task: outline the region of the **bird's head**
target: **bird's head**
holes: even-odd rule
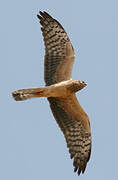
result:
[[[74,92],[76,92],[82,89],[86,86],[87,86],[87,83],[85,81],[79,80],[74,80],[73,83],[73,88],[72,88]]]
[[[78,90],[80,90],[86,86],[87,86],[87,83],[86,82],[82,80],[78,80],[78,84],[80,89]]]

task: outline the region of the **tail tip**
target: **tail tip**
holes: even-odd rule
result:
[[[13,91],[12,93],[12,97],[13,97],[15,101],[22,101],[23,99],[21,94],[17,91]]]

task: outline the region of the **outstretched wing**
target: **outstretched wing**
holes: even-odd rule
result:
[[[40,12],[40,13],[41,14],[36,16],[40,19],[40,24],[42,25],[41,29],[43,34],[45,47],[45,52],[44,77],[46,84],[47,85],[56,84],[54,83],[60,82],[64,80],[68,80],[71,79],[72,75],[72,69],[74,61],[74,57],[75,57],[73,48],[71,43],[64,29],[59,22],[51,17],[48,13],[44,12]]]
[[[52,112],[59,126],[63,132],[67,143],[67,147],[69,148],[69,153],[70,151],[71,158],[74,158],[73,164],[75,173],[77,171],[79,176],[80,172],[84,173],[87,163],[89,160],[91,152],[91,138],[90,125],[89,120],[87,115],[82,108],[77,100],[76,96],[74,95],[73,95],[67,99],[54,98],[52,97],[48,98]]]

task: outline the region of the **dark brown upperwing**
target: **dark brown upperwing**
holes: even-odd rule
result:
[[[90,126],[88,118],[88,116],[82,112],[83,110],[80,105],[77,105],[77,103],[73,101],[76,97],[72,98],[69,99],[72,99],[68,101],[68,99],[63,99],[50,97],[48,100],[49,101],[52,112],[59,126],[63,132],[67,143],[67,146],[69,149],[70,154],[71,158],[74,158],[73,164],[75,173],[77,171],[79,176],[80,172],[84,173],[87,163],[89,160],[91,152],[91,139]],[[78,113],[71,113],[71,111],[75,112],[76,111],[80,112]]]
[[[45,55],[44,74],[44,78],[47,86],[48,85],[54,84],[56,83],[64,80],[68,80],[71,79],[72,75],[72,70],[74,59],[74,51],[71,43],[64,29],[59,22],[51,17],[48,13],[44,12],[40,12],[40,13],[41,14],[36,16],[40,19],[40,24],[42,25],[41,29],[43,34],[45,47]]]

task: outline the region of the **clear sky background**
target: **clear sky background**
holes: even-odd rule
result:
[[[75,180],[79,179],[84,180],[105,180],[118,179],[118,102],[118,1],[112,0],[58,0],[18,0],[5,0],[1,2],[0,9],[0,83],[0,169],[0,180],[25,180],[54,179],[58,180],[62,179]],[[36,16],[39,10],[44,10],[48,12],[62,24],[69,36],[75,49],[76,59],[73,70],[73,79],[78,79],[85,80],[89,85],[77,94],[80,103],[89,115],[91,123],[92,139],[93,139],[91,159],[88,164],[84,175],[78,176],[73,171],[73,167],[63,135],[55,121],[49,108],[48,102],[45,98],[29,100],[22,102],[15,102],[11,95],[12,91],[20,88],[41,87],[45,85],[43,73],[44,53],[44,46],[41,32],[40,25]]]

